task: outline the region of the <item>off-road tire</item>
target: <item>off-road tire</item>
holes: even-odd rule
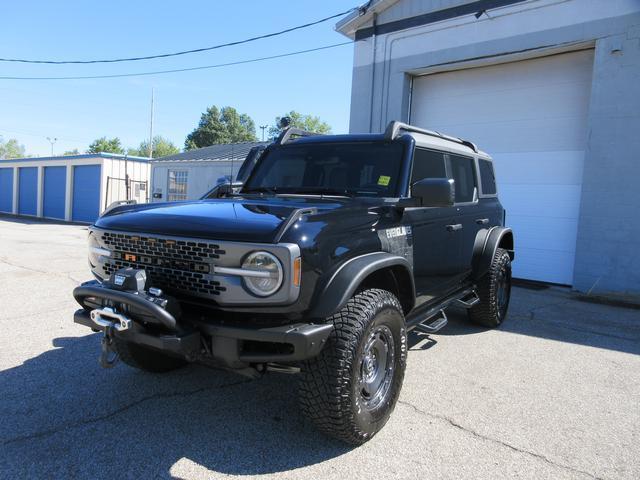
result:
[[[509,304],[511,289],[511,260],[507,251],[498,247],[492,261],[489,270],[478,282],[478,295],[481,302],[468,310],[469,319],[474,323],[490,328],[494,328],[498,326],[505,320]],[[506,303],[499,301],[501,285],[501,278],[504,278],[506,291]]]
[[[327,319],[335,326],[319,356],[304,363],[301,370],[299,397],[302,412],[323,433],[353,445],[363,444],[374,436],[386,423],[395,406],[402,386],[406,364],[407,351],[406,328],[402,308],[397,298],[386,290],[370,289],[359,292],[351,298],[343,309]],[[365,352],[371,352],[371,343],[376,335],[384,336],[385,342],[377,344],[389,346],[385,358],[385,365],[393,366],[392,371],[384,374],[385,393],[378,395],[376,402],[364,399],[364,390],[359,382],[366,367]],[[377,359],[382,358],[381,354],[373,356]]]
[[[114,339],[114,346],[119,355],[120,360],[131,367],[152,373],[164,373],[184,366],[187,364],[186,360],[177,357],[169,356],[153,349],[129,342],[115,336]]]

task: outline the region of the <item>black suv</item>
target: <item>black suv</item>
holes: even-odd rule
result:
[[[504,211],[498,199],[492,159],[469,142],[393,121],[383,134],[321,136],[290,128],[260,154],[242,186],[218,189],[217,198],[188,202],[118,206],[103,214],[89,230],[89,262],[96,280],[77,287],[73,294],[83,308],[75,312],[75,322],[103,332],[101,363],[111,367],[118,358],[131,366],[151,372],[165,372],[192,362],[205,363],[252,376],[271,370],[299,372],[301,410],[322,431],[355,445],[367,441],[386,423],[401,391],[407,356],[407,332],[413,329],[432,334],[447,324],[445,309],[453,304],[467,308],[470,320],[491,328],[505,320],[509,301],[514,243],[512,231],[504,226]]]

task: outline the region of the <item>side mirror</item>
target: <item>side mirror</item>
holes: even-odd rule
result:
[[[441,178],[426,178],[414,183],[411,190],[412,198],[417,199],[421,206],[428,207],[448,207],[454,205],[455,201],[455,184],[453,179]]]
[[[216,185],[209,191],[201,197],[201,200],[209,199],[222,198],[227,196],[233,193],[237,193],[242,186],[242,182],[234,182],[230,184],[226,182],[224,183],[220,183]]]
[[[231,194],[236,193],[239,191],[243,184],[240,182],[234,182],[232,183],[223,183],[218,185],[217,193],[215,198],[223,198]]]

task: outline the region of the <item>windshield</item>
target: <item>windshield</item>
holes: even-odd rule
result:
[[[402,164],[404,145],[397,142],[378,142],[322,143],[281,146],[268,150],[256,166],[242,190],[243,193],[279,193],[330,195],[395,197]]]

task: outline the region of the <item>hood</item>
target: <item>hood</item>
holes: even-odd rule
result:
[[[264,243],[273,242],[282,226],[294,212],[301,208],[315,207],[319,210],[329,210],[339,207],[339,202],[316,202],[310,203],[304,200],[270,199],[262,200],[236,199],[220,199],[185,202],[131,205],[116,208],[97,220],[95,226],[102,229],[196,238]]]

